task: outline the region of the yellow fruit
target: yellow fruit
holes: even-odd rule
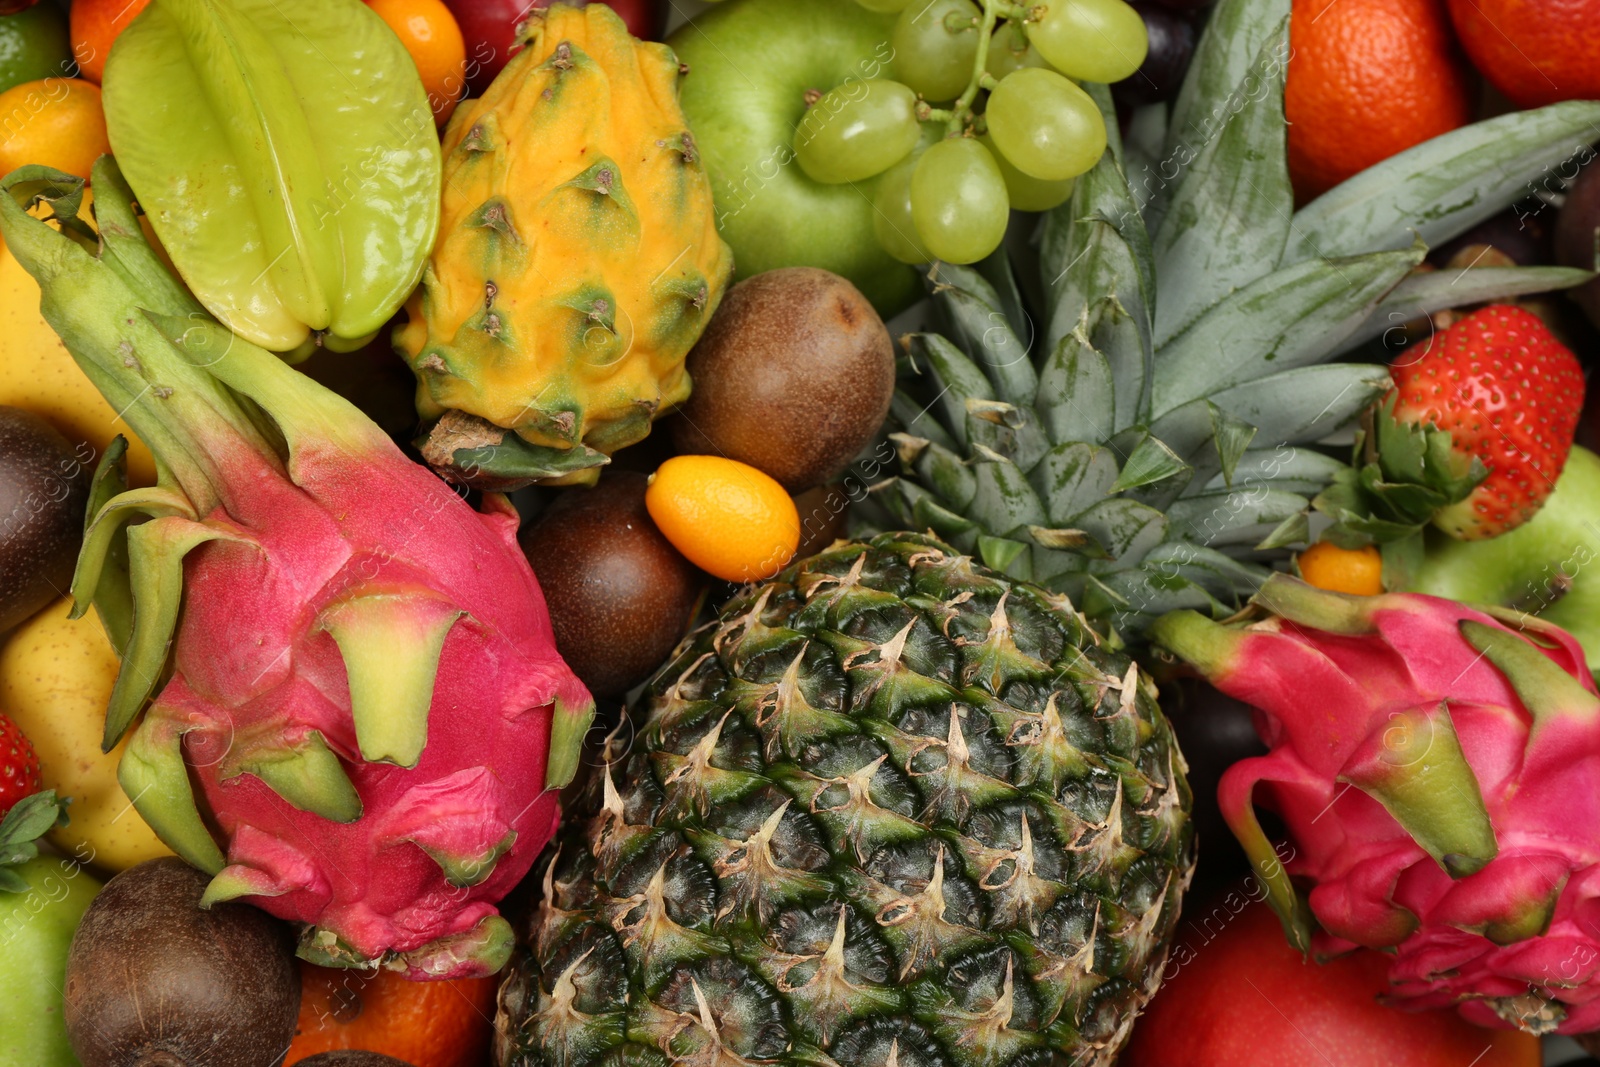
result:
[[[443,196],[438,238],[427,269],[393,340],[418,377],[417,410],[430,424],[423,457],[457,481],[496,488],[536,481],[593,484],[610,453],[645,437],[653,420],[687,399],[691,387],[683,360],[716,309],[732,270],[732,252],[718,235],[712,193],[702,161],[678,102],[679,63],[667,45],[632,39],[618,16],[602,3],[579,8],[558,4],[531,13],[524,31],[528,38],[483,96],[460,104],[443,135]]]
[[[748,582],[769,578],[791,560],[800,540],[800,522],[794,502],[777,481],[754,467],[722,457],[692,455],[669,458],[652,477],[645,498],[647,510],[663,535],[689,560],[712,575],[731,581]]]
[[[72,799],[69,825],[50,831],[49,839],[72,856],[112,871],[119,871],[149,859],[172,854],[133,808],[117,779],[117,767],[127,738],[110,753],[100,752],[105,712],[120,663],[94,611],[75,621],[68,618],[70,602],[64,598],[32,618],[12,633],[0,648],[0,709],[13,720],[33,744],[39,758],[44,786]]]
[[[131,439],[127,457],[130,484],[147,486],[155,482],[154,461],[147,447],[140,442],[80,369],[39,310],[40,286],[0,241],[0,404],[28,409],[46,418],[77,447],[85,464],[92,469],[111,440],[118,432]]]
[[[1379,549],[1371,545],[1356,549],[1345,549],[1325,540],[1312,545],[1298,556],[1296,562],[1302,578],[1311,585],[1331,591],[1357,595],[1378,595],[1385,591],[1382,578],[1382,558]]]
[[[100,155],[110,152],[99,86],[79,79],[52,77],[17,85],[0,94],[0,116],[4,116],[4,135],[0,142],[0,176],[26,164],[43,164],[88,180],[91,166]]]

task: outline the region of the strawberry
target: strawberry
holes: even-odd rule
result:
[[[1451,450],[1466,459],[1477,458],[1489,474],[1463,499],[1439,510],[1433,520],[1436,526],[1460,540],[1488,539],[1530,520],[1550,494],[1572,448],[1586,388],[1581,367],[1574,354],[1554,338],[1541,320],[1526,310],[1508,305],[1490,305],[1461,319],[1432,338],[1417,356],[1408,354],[1392,367],[1394,416],[1399,422],[1432,427],[1450,434]]]
[[[9,718],[0,713],[0,819],[19,801],[40,791],[42,787],[39,762],[31,742]]]

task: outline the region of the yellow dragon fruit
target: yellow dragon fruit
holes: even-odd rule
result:
[[[439,240],[394,341],[418,377],[417,408],[429,426],[421,446],[428,461],[453,481],[504,489],[533,481],[592,483],[611,452],[645,437],[653,419],[688,397],[690,383],[682,362],[719,301],[732,269],[731,251],[717,235],[710,187],[677,99],[678,61],[666,45],[634,40],[610,8],[556,5],[523,24],[527,42],[482,97],[460,106],[445,133],[443,200]]]

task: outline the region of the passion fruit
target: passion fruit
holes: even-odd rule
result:
[[[687,361],[694,392],[672,424],[674,438],[680,453],[720,456],[744,462],[770,475],[793,494],[824,483],[841,472],[883,424],[892,398],[895,378],[894,347],[884,323],[862,293],[842,277],[814,267],[788,267],[755,275],[731,287]]]

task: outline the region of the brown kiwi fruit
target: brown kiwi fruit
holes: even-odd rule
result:
[[[694,391],[673,423],[674,439],[681,453],[722,455],[758,467],[794,493],[823,484],[842,470],[879,429],[889,411],[895,380],[894,348],[888,332],[873,306],[848,280],[813,267],[789,267],[754,275],[732,287],[686,360]]]
[[[68,952],[64,994],[64,1018],[70,1043],[84,1067],[278,1067],[294,1035],[301,994],[290,926],[247,904],[221,903],[204,910],[198,905],[210,877],[174,857],[140,863],[112,878],[86,911]]]
[[[0,633],[13,628],[66,592],[72,578],[81,540],[94,459],[94,448],[86,444],[77,450],[53,425],[32,412],[13,407],[0,407]]]
[[[577,487],[564,490],[521,535],[521,542],[548,604],[558,651],[596,697],[618,697],[647,677],[665,659],[687,628],[705,577],[659,533],[644,506],[647,477],[637,471],[609,470],[593,488]]]

